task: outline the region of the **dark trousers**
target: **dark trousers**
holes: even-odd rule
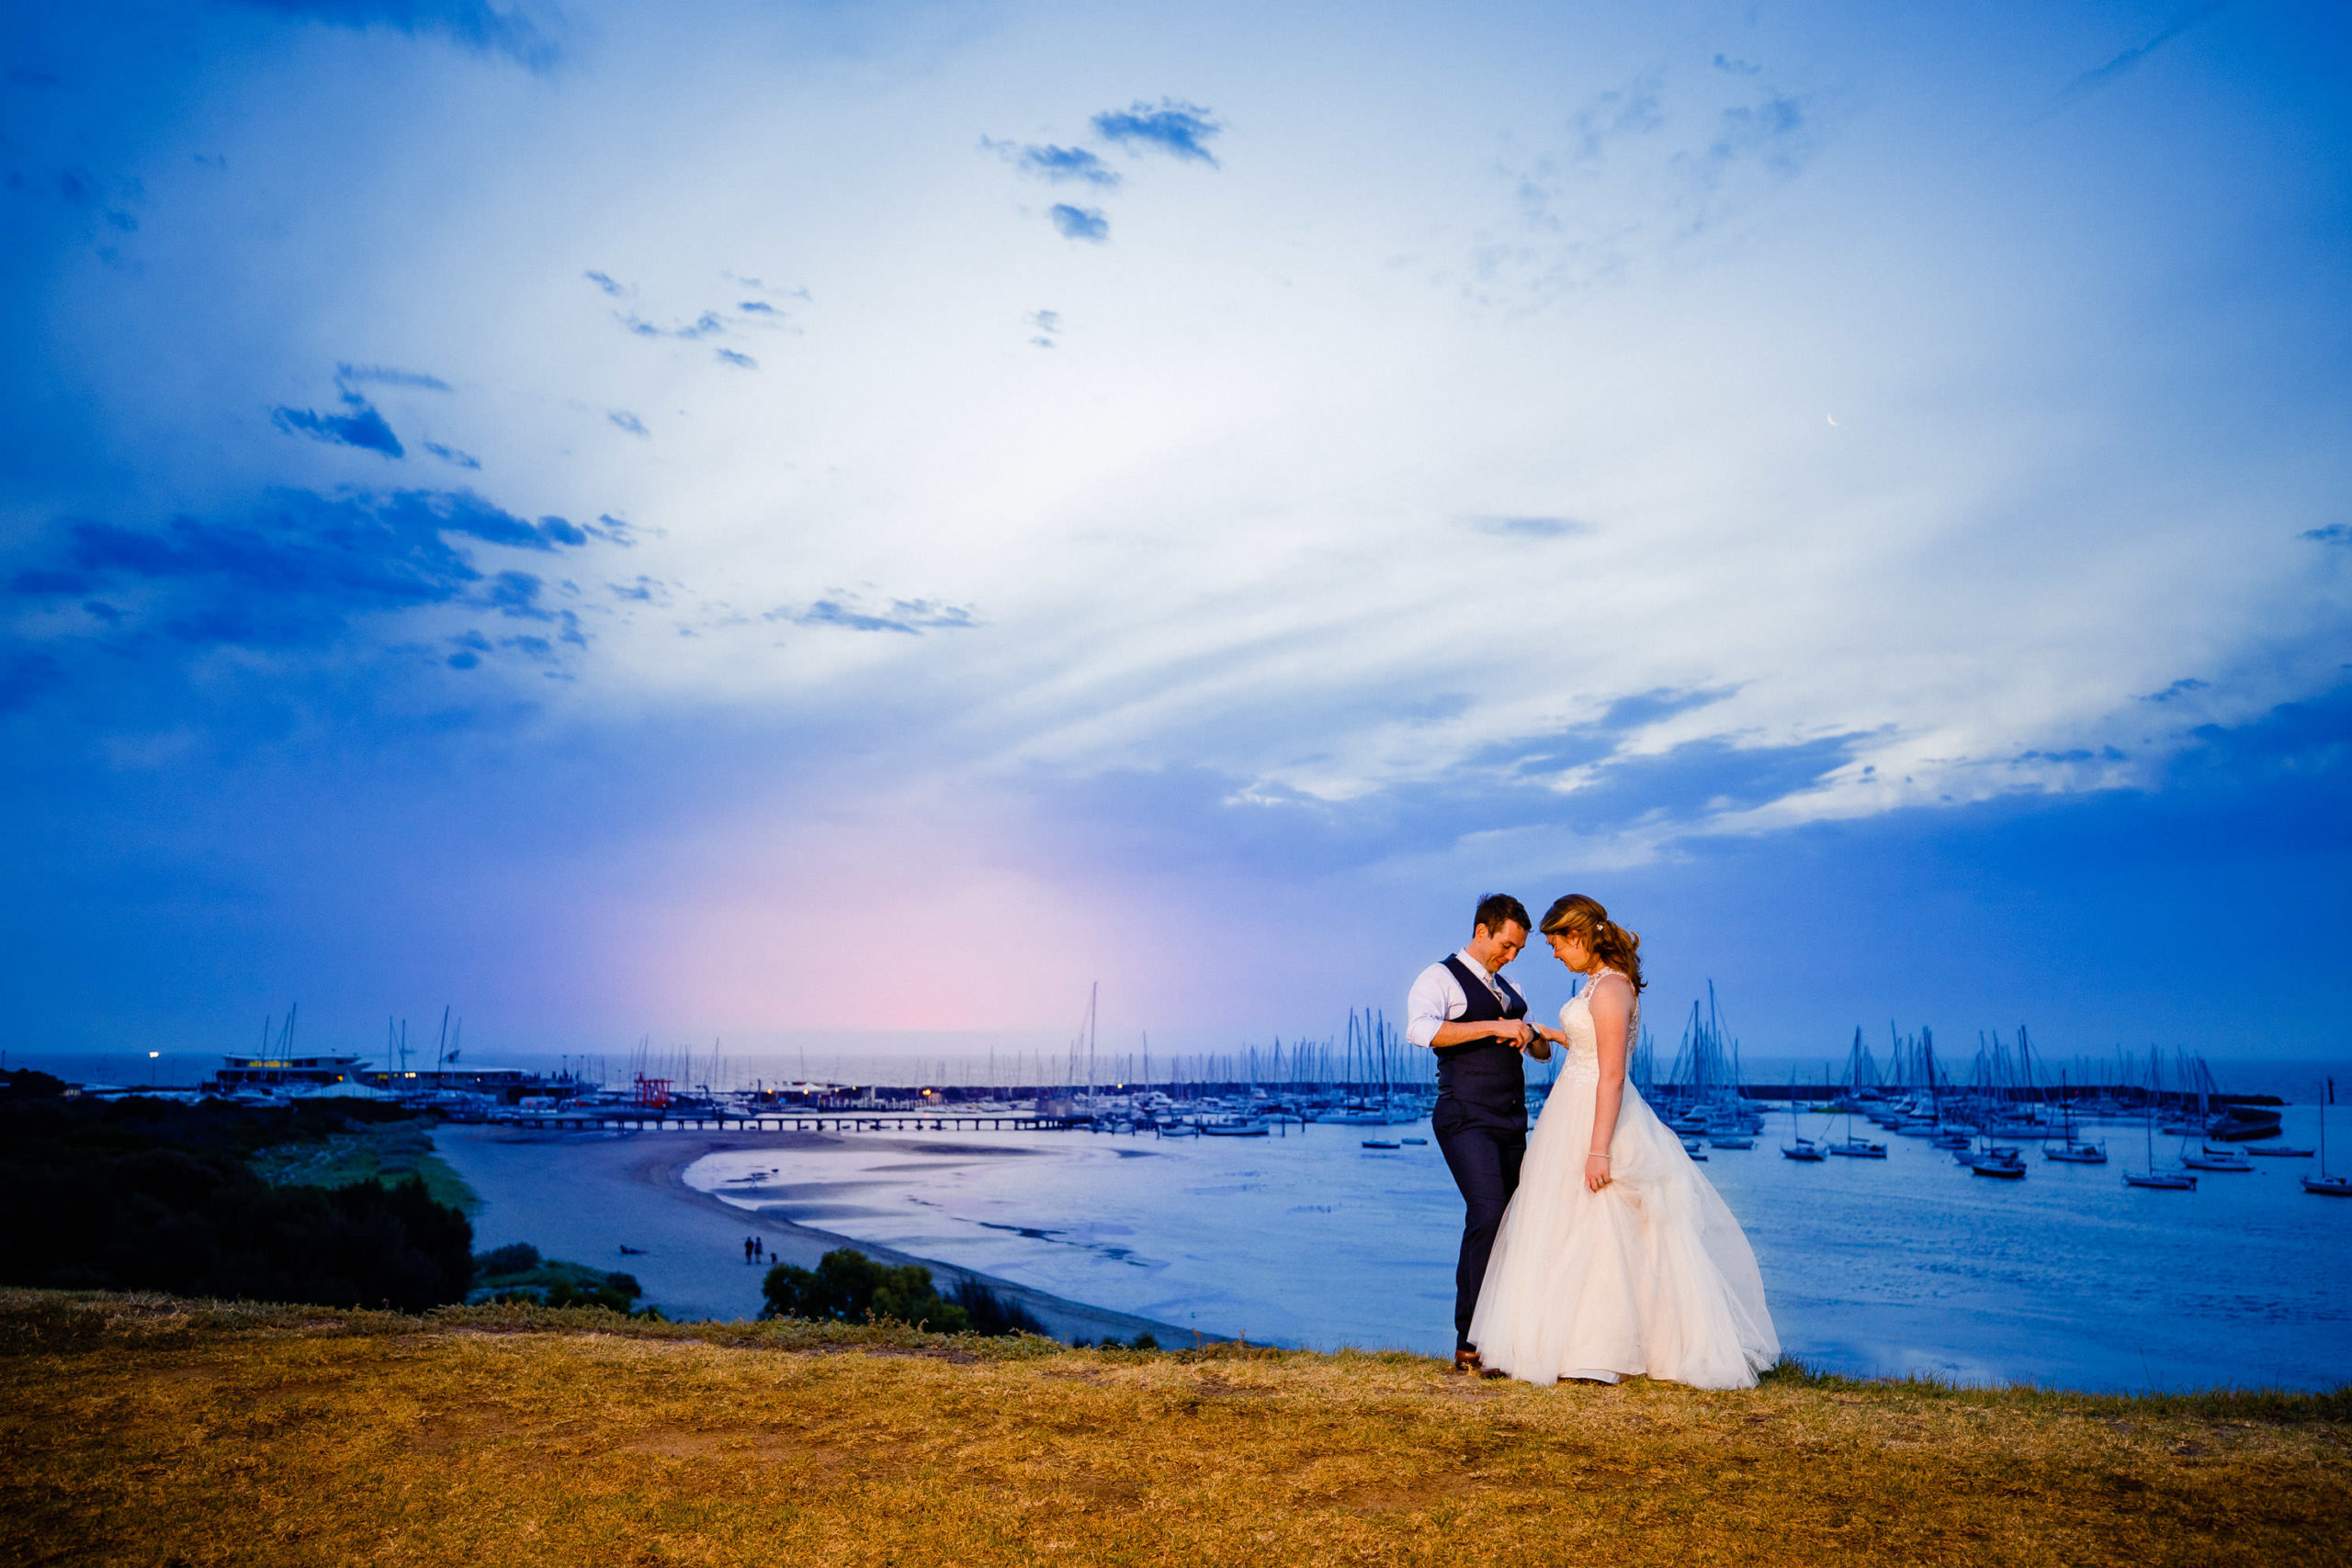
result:
[[[1518,1183],[1526,1146],[1525,1128],[1511,1129],[1449,1116],[1442,1103],[1432,1126],[1442,1152],[1465,1201],[1466,1216],[1457,1267],[1454,1322],[1458,1349],[1469,1348],[1468,1331],[1501,1219]]]

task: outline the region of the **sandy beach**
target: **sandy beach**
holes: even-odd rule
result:
[[[547,1134],[452,1123],[435,1130],[435,1151],[464,1178],[482,1202],[474,1221],[477,1250],[527,1241],[546,1256],[628,1271],[644,1286],[645,1301],[673,1318],[754,1318],[762,1308],[761,1280],[775,1260],[811,1267],[830,1248],[850,1245],[881,1262],[925,1264],[944,1292],[964,1278],[978,1280],[1034,1313],[1057,1338],[1092,1340],[1148,1331],[1170,1347],[1192,1340],[1192,1332],[1149,1319],[1074,1302],[1020,1284],[734,1206],[684,1184],[683,1172],[712,1152],[769,1148],[810,1152],[847,1145],[842,1135],[813,1133],[675,1132],[628,1134]],[[758,1265],[744,1261],[742,1241],[754,1234],[762,1238],[769,1258]],[[888,1138],[868,1135],[854,1140],[861,1151],[893,1145]],[[1022,1158],[1020,1152],[980,1145],[973,1153]],[[937,1151],[933,1144],[907,1146],[910,1154]]]

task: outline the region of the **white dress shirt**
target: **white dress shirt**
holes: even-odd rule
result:
[[[1442,960],[1422,971],[1412,986],[1408,997],[1406,1038],[1411,1044],[1430,1048],[1440,1027],[1466,1012],[1469,1003],[1462,987],[1446,963]],[[1497,984],[1494,976],[1465,950],[1453,954],[1475,977],[1484,982],[1499,1006],[1508,1011],[1511,996]]]

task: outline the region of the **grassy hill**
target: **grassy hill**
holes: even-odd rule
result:
[[[1815,1378],[1787,1368],[1750,1393],[1704,1393],[1659,1383],[1545,1390],[1455,1378],[1435,1360],[1402,1354],[1313,1355],[1225,1346],[1163,1353],[1069,1349],[1038,1338],[976,1339],[837,1324],[653,1324],[593,1309],[446,1307],[424,1317],[8,1290],[0,1299],[0,1562],[55,1563],[934,1563],[1433,1564],[2182,1562],[2344,1563],[2352,1526],[2352,1393],[2126,1398]]]

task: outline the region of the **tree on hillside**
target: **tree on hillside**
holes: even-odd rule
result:
[[[306,1131],[317,1114],[284,1116],[226,1106],[101,1105],[42,1098],[0,1100],[0,1189],[11,1196],[0,1208],[0,1283],[51,1287],[151,1290],[176,1294],[416,1311],[463,1300],[472,1280],[471,1225],[461,1212],[435,1201],[416,1177],[389,1187],[369,1180],[334,1189],[270,1185],[246,1167],[242,1154],[288,1130]]]

